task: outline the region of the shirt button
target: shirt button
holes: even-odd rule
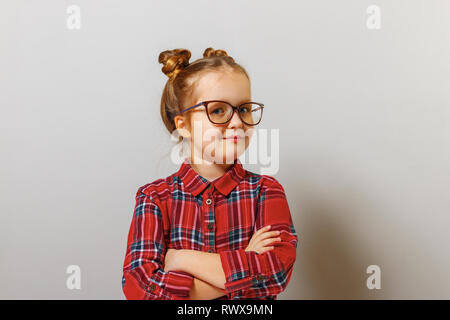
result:
[[[262,275],[258,275],[257,278],[258,281],[263,281],[265,277]]]
[[[210,222],[207,226],[208,229],[211,230],[213,229],[213,224],[211,223]]]
[[[210,248],[208,251],[208,253],[212,253],[213,252]]]
[[[152,283],[149,287],[151,291],[154,291],[156,288],[155,284]]]
[[[212,202],[212,200],[211,199],[207,199],[206,202],[206,204],[210,205]]]

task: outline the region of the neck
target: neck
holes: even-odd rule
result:
[[[199,161],[193,161],[191,160],[190,165],[198,174],[209,181],[213,181],[225,174],[227,170],[232,167],[234,163],[227,163],[219,164],[205,160]]]

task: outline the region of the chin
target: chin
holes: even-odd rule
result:
[[[224,155],[222,159],[222,163],[233,164],[234,162],[242,153],[234,154],[236,153],[229,153],[231,154]],[[228,159],[228,163],[227,161]]]

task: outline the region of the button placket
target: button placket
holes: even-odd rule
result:
[[[205,238],[205,245],[206,243],[205,249],[209,249],[206,251],[210,253],[214,252],[215,235],[214,234],[215,222],[213,202],[213,196],[210,190],[212,189],[211,184],[207,187],[208,191],[204,193],[204,197],[206,198],[205,202],[204,211],[206,227]]]

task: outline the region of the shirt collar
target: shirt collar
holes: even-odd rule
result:
[[[232,166],[220,177],[211,182],[197,173],[191,166],[187,158],[185,159],[181,165],[179,170],[175,175],[179,177],[187,190],[195,196],[202,192],[210,183],[222,194],[226,196],[234,189],[245,176],[246,172],[239,158],[236,158]]]

